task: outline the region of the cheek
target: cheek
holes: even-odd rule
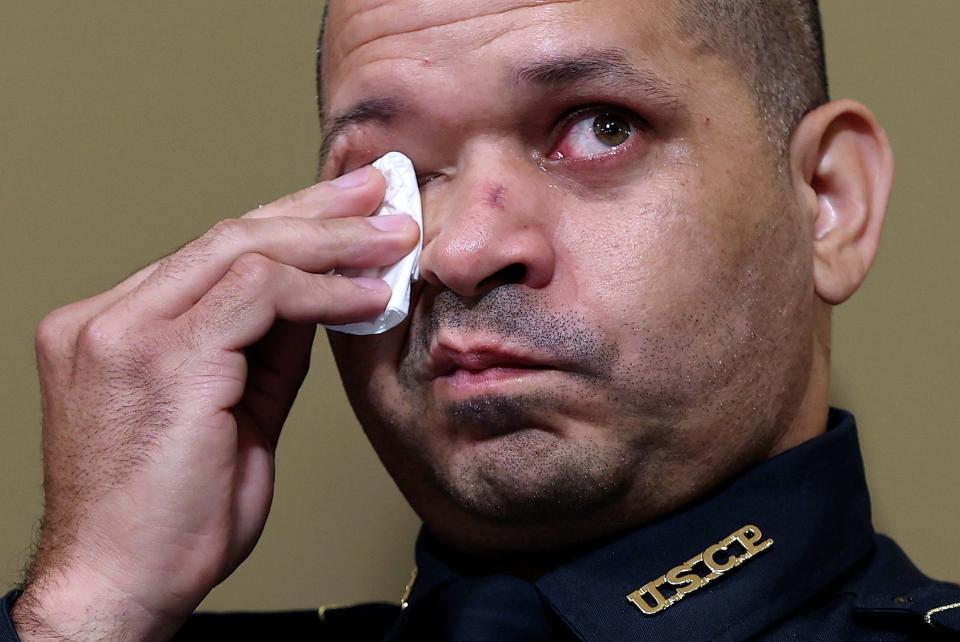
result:
[[[386,382],[395,374],[395,367],[408,324],[404,323],[390,332],[373,336],[357,336],[335,332],[328,332],[328,339],[345,389],[352,404],[356,408],[358,404],[367,404],[387,390]]]
[[[652,320],[676,309],[678,301],[692,296],[702,288],[703,281],[710,281],[717,270],[718,246],[715,234],[698,224],[696,216],[688,213],[691,206],[682,202],[665,187],[647,184],[642,189],[619,194],[616,201],[575,203],[562,218],[558,230],[559,260],[563,265],[562,275],[572,284],[569,300],[574,301],[598,323],[614,333],[650,326]]]
[[[564,273],[575,291],[566,299],[571,300],[612,338],[625,348],[623,358],[643,361],[645,368],[661,363],[660,383],[683,370],[684,380],[701,392],[709,380],[720,386],[725,377],[718,369],[732,373],[731,361],[751,351],[752,341],[779,338],[784,326],[783,310],[802,311],[806,259],[798,240],[803,233],[781,205],[752,203],[717,190],[699,195],[680,178],[673,176],[647,184],[604,204],[578,203],[563,217],[558,239],[568,239],[563,245]],[[639,364],[623,363],[624,368]]]

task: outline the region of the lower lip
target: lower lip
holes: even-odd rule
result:
[[[450,374],[435,379],[434,384],[460,394],[475,395],[489,393],[506,388],[518,386],[542,377],[554,371],[547,368],[523,368],[496,367],[477,371],[459,369]]]

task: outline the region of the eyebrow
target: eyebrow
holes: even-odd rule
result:
[[[323,119],[320,129],[324,132],[320,149],[320,166],[322,167],[325,163],[335,140],[351,127],[372,122],[384,124],[388,123],[405,109],[403,101],[395,97],[378,97],[360,101],[344,112],[330,119]]]
[[[685,112],[684,106],[672,91],[669,83],[651,72],[638,69],[630,63],[627,52],[621,49],[590,49],[573,55],[554,57],[525,64],[516,69],[512,75],[515,85],[555,87],[575,83],[593,82],[620,86],[626,84],[627,89],[641,93],[678,112]],[[321,128],[323,134],[319,158],[321,168],[325,165],[334,142],[350,128],[373,122],[385,125],[408,108],[401,98],[387,96],[362,100],[335,117],[322,119]]]
[[[672,90],[669,82],[649,71],[639,69],[630,63],[628,54],[625,50],[614,48],[608,49],[590,49],[571,56],[560,56],[530,63],[522,66],[514,72],[514,85],[560,86],[580,82],[591,82],[614,85],[627,85],[628,90],[636,91],[675,109],[682,109],[683,105]]]

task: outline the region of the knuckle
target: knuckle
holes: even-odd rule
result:
[[[249,253],[241,256],[233,263],[230,269],[230,273],[241,289],[260,290],[267,286],[275,277],[277,266],[263,254]]]
[[[88,372],[93,367],[99,376],[118,381],[126,388],[131,388],[148,373],[156,373],[163,370],[168,360],[178,352],[178,344],[165,335],[146,328],[132,328],[115,315],[103,314],[91,318],[81,329],[77,341],[77,367]]]
[[[117,327],[115,322],[109,314],[99,314],[86,321],[80,329],[77,339],[78,351],[95,355],[103,354],[114,346],[122,336]]]
[[[235,218],[229,218],[218,221],[201,239],[208,245],[212,245],[229,244],[243,238],[248,225],[244,220]]]
[[[35,347],[38,354],[44,357],[54,357],[66,348],[66,338],[75,321],[67,308],[59,308],[47,314],[38,324],[35,334]]]

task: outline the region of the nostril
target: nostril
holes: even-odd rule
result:
[[[514,263],[503,268],[481,281],[478,285],[478,289],[482,291],[503,285],[521,283],[526,279],[527,271],[527,267],[520,263]]]

